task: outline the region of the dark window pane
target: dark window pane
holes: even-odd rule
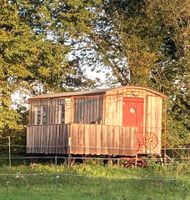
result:
[[[89,97],[83,98],[76,98],[74,101],[74,111],[75,109],[74,118],[74,122],[77,123],[101,123],[103,110],[103,100],[102,96],[97,97],[96,95],[96,97],[92,97],[88,98]]]

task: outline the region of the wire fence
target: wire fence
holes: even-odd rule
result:
[[[108,164],[115,165],[123,167],[146,167],[150,163],[154,162],[157,164],[161,165],[165,164],[170,165],[175,165],[181,163],[190,164],[190,146],[182,147],[184,146],[171,147],[167,144],[167,149],[161,149],[161,154],[157,156],[158,155],[154,155],[148,154],[142,156],[137,154],[137,158],[127,158],[122,156],[102,155],[98,156],[92,155],[72,155],[50,154],[49,155],[43,154],[27,154],[27,146],[19,143],[15,140],[11,138],[10,142],[10,136],[0,139],[0,166],[17,166],[22,165],[29,166],[35,164],[59,165],[63,165],[68,167],[73,164],[84,163],[89,160],[95,160],[98,162],[102,162],[106,165]],[[42,147],[34,146],[31,148],[55,148],[53,147],[66,148],[61,146],[55,146],[44,146]],[[84,148],[84,146],[71,146],[74,148]],[[164,153],[167,153],[166,162],[164,162]],[[96,148],[104,149],[106,147],[99,147],[95,147]],[[89,149],[94,147],[89,146],[88,147]],[[116,147],[108,147],[113,149]],[[127,149],[129,148],[124,148]]]
[[[181,184],[190,184],[189,177],[179,175],[178,167],[170,168],[171,174],[165,171],[154,170],[154,172],[145,170],[138,174],[138,171],[133,171],[130,175],[130,171],[126,171],[126,173],[118,173],[118,168],[113,168],[117,173],[115,174],[111,170],[107,172],[108,168],[97,168],[100,166],[95,167],[93,166],[85,172],[80,170],[83,168],[77,168],[67,165],[69,157],[63,156],[12,156],[12,163],[14,166],[19,165],[18,167],[10,168],[0,168],[0,186],[6,186],[6,188],[12,187],[13,185],[18,184],[22,186],[26,184],[29,186],[42,185],[54,185],[55,188],[60,185],[71,181],[73,185],[83,183],[88,180],[96,181],[100,181],[101,184],[106,182],[107,180],[109,184],[113,183],[115,181],[125,181],[127,182],[132,181],[133,185],[136,181],[136,183],[146,184],[155,186],[155,184],[163,185],[166,184],[174,184],[173,187],[176,187],[177,185],[181,186]],[[8,157],[0,157],[0,160],[8,161]],[[93,158],[93,160],[102,161],[102,158]],[[105,158],[103,159],[109,161],[109,158]],[[73,157],[73,159],[78,159],[78,157]],[[115,158],[115,161],[118,161],[118,159]],[[96,187],[97,182],[94,183]],[[86,158],[87,160],[92,158]],[[184,187],[180,188],[184,190]],[[84,159],[85,157],[81,158]],[[49,165],[42,165],[47,164]],[[47,166],[49,167],[42,167]],[[104,173],[100,172],[103,171]]]
[[[186,199],[188,197],[189,193],[188,189],[190,185],[189,177],[183,174],[186,174],[190,173],[190,157],[182,158],[180,160],[178,156],[172,158],[162,170],[155,168],[155,171],[143,170],[139,173],[135,170],[123,172],[119,171],[122,167],[135,167],[135,162],[131,162],[130,158],[125,158],[106,156],[99,157],[95,156],[53,155],[36,155],[26,154],[26,145],[14,145],[7,146],[9,145],[1,145],[0,148],[4,147],[4,153],[0,157],[0,187],[3,188],[8,192],[14,188],[21,191],[21,188],[27,189],[34,188],[30,191],[35,191],[42,195],[41,193],[43,189],[49,192],[52,190],[51,195],[52,193],[55,197],[57,193],[64,192],[64,193],[68,190],[68,194],[70,195],[70,188],[75,187],[80,192],[81,184],[86,185],[86,188],[92,188],[87,191],[89,195],[93,195],[88,191],[97,190],[97,186],[100,186],[106,190],[112,187],[117,188],[118,184],[122,186],[122,190],[131,187],[138,189],[151,198],[149,199],[155,199],[155,194],[149,192],[158,186],[162,191],[166,192],[170,189],[179,188],[182,199]],[[156,165],[152,162],[158,163],[161,168],[163,163],[157,161],[158,159],[150,155],[144,155],[143,160],[146,164]],[[168,148],[167,151],[173,151],[180,150],[190,151],[190,148]],[[22,154],[14,154],[14,148],[22,150]],[[184,168],[177,165],[182,163],[188,164]],[[11,149],[10,158],[8,153],[9,149]],[[119,188],[118,195],[122,192]],[[69,189],[65,190],[66,184]],[[131,165],[126,165],[126,163],[133,164]],[[148,186],[150,189],[146,190]],[[170,188],[167,190],[164,188]]]
[[[128,156],[130,157],[124,156],[101,155],[98,156],[94,155],[68,155],[70,154],[62,155],[58,155],[52,154],[48,155],[42,154],[26,154],[26,146],[22,145],[21,146],[17,145],[10,145],[10,149],[6,144],[0,154],[0,166],[6,165],[7,166],[30,165],[34,163],[41,164],[65,165],[71,165],[75,163],[84,163],[89,160],[93,160],[102,162],[105,164],[109,164],[121,166],[138,166],[143,167],[148,166],[148,163],[153,162],[158,163],[161,165],[167,164],[168,165],[172,165],[178,163],[190,163],[190,148],[170,148],[166,149],[167,155],[167,160],[164,164],[164,151],[162,150],[163,153],[160,155],[153,155],[149,154],[145,155]],[[2,145],[0,148],[2,150]]]

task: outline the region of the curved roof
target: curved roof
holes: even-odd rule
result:
[[[67,97],[78,96],[91,95],[100,94],[104,94],[110,91],[112,91],[122,89],[137,89],[146,91],[154,94],[159,96],[163,98],[167,98],[167,96],[157,91],[146,87],[136,86],[121,86],[123,87],[112,88],[95,90],[87,91],[77,91],[71,92],[57,93],[49,94],[39,95],[29,98],[29,100],[41,99],[52,98]]]
[[[154,94],[159,96],[163,98],[167,98],[167,96],[162,93],[159,92],[155,90],[151,89],[147,87],[135,86],[123,86],[121,87],[109,89],[109,91],[121,89],[137,89],[146,91]]]

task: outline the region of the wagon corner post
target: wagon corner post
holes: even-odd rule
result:
[[[70,167],[71,153],[71,146],[72,148],[71,144],[72,146],[71,141],[72,143],[71,139],[72,141],[71,134],[71,126],[68,126],[68,139],[67,146],[68,144],[67,148],[68,146],[67,151],[68,157],[67,161],[68,169]]]

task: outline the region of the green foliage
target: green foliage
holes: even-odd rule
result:
[[[38,88],[41,87],[43,92],[45,93],[49,91],[63,91],[75,87],[86,87],[91,86],[95,83],[86,78],[78,64],[72,65],[67,61],[66,56],[70,49],[70,43],[65,44],[65,41],[70,39],[66,34],[72,34],[73,31],[78,32],[78,27],[82,27],[83,20],[87,17],[87,13],[83,12],[81,6],[86,2],[76,1],[61,2],[53,1],[21,1],[5,0],[0,2],[0,135],[11,135],[15,132],[23,133],[27,121],[22,119],[23,117],[24,108],[17,107],[17,109],[13,109],[12,95],[19,91],[24,91],[30,94],[34,94],[38,93]],[[80,9],[83,15],[83,19],[75,13],[76,9]],[[86,4],[89,6],[96,3],[95,1],[90,1]],[[58,26],[60,22],[62,25]],[[69,28],[73,30],[68,30]]]
[[[189,136],[190,125],[189,108],[190,110],[189,93],[190,67],[189,63],[190,59],[189,42],[190,25],[189,22],[190,14],[188,5],[190,1],[186,0],[182,2],[178,0],[173,1],[169,0],[164,1],[160,0],[153,1],[147,0],[111,0],[102,2],[101,6],[94,7],[95,11],[92,22],[86,22],[91,28],[91,32],[84,30],[85,34],[90,40],[89,44],[93,44],[99,54],[99,58],[112,70],[113,77],[116,77],[118,83],[122,85],[132,84],[151,87],[167,95],[170,103],[168,110],[169,118],[169,134],[177,133],[171,136],[177,138],[180,142]]]
[[[175,148],[186,147],[183,145],[187,144],[185,145],[189,144],[190,140],[190,137],[189,132],[186,128],[184,124],[180,121],[176,121],[174,119],[169,118],[168,124],[167,137],[167,141],[168,147],[177,147]],[[176,122],[174,123],[173,123],[174,121]]]
[[[158,0],[154,1],[148,0],[92,0],[88,1],[84,0],[52,1],[34,1],[24,0],[12,1],[5,0],[0,3],[0,112],[0,131],[5,133],[19,129],[26,124],[20,124],[21,112],[19,111],[15,112],[11,107],[12,103],[11,97],[16,91],[20,91],[24,88],[33,94],[37,93],[36,88],[43,87],[42,91],[45,93],[49,91],[63,91],[75,88],[94,87],[97,83],[86,77],[84,71],[84,66],[91,66],[92,71],[102,72],[105,68],[108,85],[117,84],[124,85],[131,84],[151,87],[166,94],[169,98],[170,103],[169,108],[169,132],[170,136],[179,140],[180,144],[188,138],[190,127],[189,111],[190,107],[189,96],[190,62],[189,39],[190,27],[189,20],[190,16],[189,7],[189,0],[180,1],[178,0]],[[72,59],[68,59],[69,51],[72,55]],[[98,62],[99,69],[95,69]],[[175,146],[175,141],[171,145]]]

